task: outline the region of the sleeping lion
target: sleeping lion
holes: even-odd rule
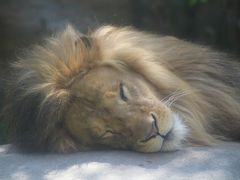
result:
[[[10,123],[11,141],[21,149],[41,151],[59,152],[63,153],[108,148],[131,150],[142,152],[175,151],[185,145],[211,145],[226,140],[240,140],[240,66],[226,54],[213,51],[211,49],[171,37],[164,37],[135,30],[129,27],[122,27],[104,26],[87,35],[83,35],[69,25],[64,31],[46,40],[44,44],[35,46],[27,52],[13,64],[13,73],[9,82],[7,102],[5,109],[6,118]]]

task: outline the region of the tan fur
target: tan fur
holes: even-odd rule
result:
[[[240,117],[239,92],[240,82],[239,65],[231,60],[227,55],[213,51],[207,48],[170,37],[163,37],[140,32],[128,27],[124,28],[105,26],[98,29],[85,38],[70,26],[66,30],[47,40],[44,45],[35,47],[13,65],[15,73],[9,87],[9,103],[6,107],[6,113],[10,115],[12,131],[15,142],[18,146],[57,152],[68,152],[92,148],[107,147],[136,150],[146,152],[152,152],[160,150],[173,150],[178,148],[180,141],[201,145],[207,145],[215,143],[220,139],[240,139]],[[160,134],[167,134],[171,129],[178,128],[174,123],[175,114],[179,115],[183,124],[187,126],[188,134],[172,144],[158,136],[145,143],[139,143],[151,130],[151,113],[155,113]],[[119,86],[121,82],[126,83],[126,93],[131,99],[127,102],[122,102],[119,97]]]

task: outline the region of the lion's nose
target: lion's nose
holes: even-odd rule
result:
[[[160,134],[157,122],[157,117],[154,113],[150,113],[152,119],[151,128],[150,132],[148,133],[144,140],[141,141],[144,142],[145,142],[151,139],[157,137],[155,136],[159,136],[163,138],[163,139],[167,136]]]
[[[159,129],[157,123],[157,117],[152,113],[150,113],[152,118],[152,126],[151,130],[149,134],[149,136],[155,136],[159,133]]]

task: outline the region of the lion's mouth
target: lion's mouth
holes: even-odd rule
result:
[[[153,114],[152,118],[156,121],[153,121],[152,126],[147,135],[147,136],[140,140],[138,146],[136,150],[142,152],[148,152],[169,151],[174,151],[180,149],[181,149],[183,142],[184,144],[185,139],[187,136],[188,130],[183,121],[180,115],[173,113],[172,123],[167,132],[163,134],[159,132],[158,125],[156,120],[157,120]]]
[[[164,138],[164,140],[168,138],[170,133],[171,133],[171,130],[168,131],[166,135],[162,135],[159,131],[159,129],[157,123],[157,119],[156,117],[152,112],[151,115],[153,119],[152,126],[150,131],[148,135],[142,140],[139,141],[142,143],[144,143],[152,139],[158,137],[156,136],[160,136],[163,140]]]

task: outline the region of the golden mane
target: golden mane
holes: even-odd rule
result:
[[[66,30],[49,39],[41,46],[36,46],[23,57],[13,64],[14,74],[9,84],[8,103],[5,110],[8,115],[7,119],[11,120],[11,126],[15,142],[21,146],[28,147],[34,147],[40,150],[49,146],[56,136],[52,136],[65,117],[66,111],[71,104],[72,98],[70,88],[69,88],[76,78],[83,76],[96,67],[105,66],[111,66],[122,71],[131,71],[139,74],[152,84],[163,96],[168,96],[172,93],[176,92],[180,92],[185,95],[172,104],[171,108],[175,111],[180,113],[190,130],[190,135],[188,138],[188,142],[196,144],[211,144],[217,142],[220,136],[221,139],[232,138],[239,139],[240,116],[239,85],[235,80],[239,81],[239,65],[229,60],[230,59],[227,55],[213,51],[208,48],[197,45],[170,37],[164,37],[149,34],[135,30],[129,27],[117,28],[119,27],[105,26],[100,28],[91,34],[84,36],[75,30],[69,25]]]

